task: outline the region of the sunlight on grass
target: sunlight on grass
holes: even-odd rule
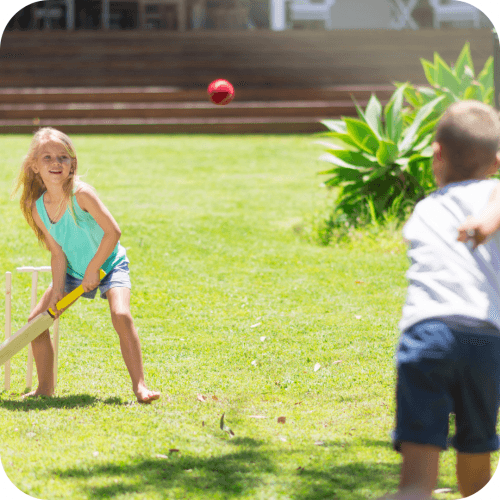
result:
[[[4,432],[0,453],[5,471],[19,488],[34,497],[56,499],[297,499],[372,499],[397,488],[400,458],[392,449],[389,436],[394,420],[394,354],[398,336],[397,325],[405,295],[407,259],[398,228],[357,230],[350,239],[325,247],[310,239],[311,215],[323,203],[318,149],[309,137],[300,136],[74,136],[81,176],[94,186],[119,223],[131,263],[132,311],[141,338],[147,384],[164,395],[157,403],[147,407],[136,405],[105,300],[80,301],[62,316],[58,381],[55,397],[26,402],[19,399],[25,384],[26,350],[13,357],[12,389],[0,395],[0,424]],[[8,200],[11,184],[31,138],[24,136],[1,136],[0,184],[5,196],[0,199],[0,215],[4,223],[4,244],[0,251],[3,273],[22,265],[48,265],[49,258],[23,220],[17,202]],[[23,325],[29,312],[30,276],[13,272],[13,331]],[[454,472],[454,453],[443,453],[439,488],[450,487],[454,492],[436,497],[449,500],[459,498]],[[219,428],[222,414],[234,437]],[[39,295],[51,279],[41,275]]]

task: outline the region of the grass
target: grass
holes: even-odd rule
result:
[[[308,222],[321,201],[319,152],[309,136],[231,136],[75,136],[81,176],[94,187],[119,223],[131,263],[132,311],[141,338],[147,384],[163,393],[162,399],[149,407],[136,404],[105,301],[80,301],[62,317],[58,382],[55,397],[25,402],[20,397],[25,387],[26,351],[14,356],[11,391],[0,393],[1,460],[8,476],[24,492],[40,499],[240,499],[342,500],[373,499],[397,488],[401,457],[392,450],[389,436],[394,420],[394,354],[398,336],[397,325],[405,295],[407,259],[398,232],[385,230],[358,232],[352,242],[326,248],[308,239]],[[4,244],[0,249],[0,264],[4,273],[22,265],[48,265],[49,258],[23,220],[17,202],[7,200],[13,178],[31,139],[26,136],[0,136],[0,183]],[[23,325],[28,314],[31,281],[27,274],[13,272],[13,331]],[[440,500],[459,498],[454,472],[454,451],[442,454],[439,488],[451,488],[452,492],[436,495]],[[42,274],[39,295],[51,278]]]

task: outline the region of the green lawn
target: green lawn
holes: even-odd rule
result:
[[[1,460],[7,474],[21,490],[40,499],[237,499],[350,500],[372,499],[397,488],[401,457],[392,450],[389,436],[394,420],[394,354],[398,336],[397,325],[405,295],[407,259],[398,233],[357,233],[352,242],[323,248],[307,237],[313,214],[324,209],[325,193],[317,173],[325,167],[316,159],[323,151],[306,136],[74,136],[82,178],[94,186],[120,225],[131,264],[133,314],[141,338],[147,384],[162,392],[162,399],[149,407],[136,404],[105,300],[80,301],[62,317],[58,382],[54,398],[24,402],[26,349],[13,358],[12,390],[0,394]],[[1,271],[13,271],[13,331],[23,326],[28,314],[31,282],[29,275],[14,272],[19,265],[49,265],[49,254],[38,246],[15,201],[8,200],[13,179],[31,138],[27,136],[0,136],[0,212],[4,239],[0,252]],[[435,496],[441,499],[459,499],[454,472],[454,451],[442,455],[439,488],[451,488],[454,492]],[[47,274],[41,276],[39,294],[51,279]],[[223,413],[227,430],[219,428]]]

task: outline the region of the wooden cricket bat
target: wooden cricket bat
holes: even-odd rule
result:
[[[40,335],[52,325],[54,321],[54,313],[50,307],[48,310],[38,315],[15,333],[8,339],[0,345],[0,366],[13,357],[14,355]],[[84,292],[82,285],[81,285],[67,295],[56,304],[58,310],[64,309],[76,301]],[[100,278],[103,279],[105,275],[104,271],[100,269]]]

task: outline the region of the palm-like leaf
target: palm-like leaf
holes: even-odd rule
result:
[[[466,71],[467,67],[471,73],[474,74],[474,67],[470,51],[470,46],[469,42],[466,42],[457,60],[454,68],[457,76],[461,79]]]
[[[339,220],[347,220],[354,224],[364,217],[375,218],[383,218],[385,213],[394,209],[393,204],[397,202],[397,211],[404,210],[403,193],[411,201],[423,195],[418,176],[410,173],[410,169],[414,164],[430,162],[430,158],[424,154],[424,150],[429,146],[432,136],[427,120],[435,111],[444,96],[436,97],[422,107],[409,127],[405,127],[403,117],[404,96],[410,84],[400,84],[384,108],[375,96],[371,97],[365,110],[355,103],[359,118],[342,118],[341,122],[333,120],[323,122],[332,131],[328,134],[329,142],[321,142],[327,151],[320,159],[329,163],[331,168],[320,173],[328,176],[325,185],[339,188],[337,207],[339,214]],[[349,147],[342,148],[339,141]]]
[[[419,130],[425,124],[424,122],[431,114],[435,110],[437,105],[444,99],[444,96],[439,96],[421,108],[418,112],[411,126],[406,130],[402,141],[399,145],[400,154],[405,154],[412,150],[416,140],[420,137]]]
[[[396,83],[396,89],[384,109],[377,97],[373,93],[364,111],[354,99],[358,117],[321,121],[330,130],[322,135],[328,137],[328,142],[321,144],[327,149],[321,159],[329,163],[331,168],[320,173],[328,176],[325,184],[338,188],[337,207],[337,220],[354,224],[368,220],[374,221],[383,220],[388,212],[402,217],[406,205],[411,205],[435,188],[432,166],[433,151],[431,145],[437,123],[448,106],[461,99],[474,99],[489,103],[494,100],[493,75],[493,57],[488,60],[476,79],[469,43],[465,43],[454,66],[450,66],[435,52],[433,62],[421,59],[422,66],[430,87],[415,87],[408,83]]]

